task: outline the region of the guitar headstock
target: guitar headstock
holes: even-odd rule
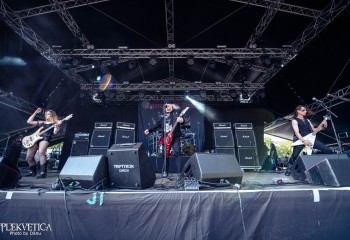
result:
[[[324,120],[330,120],[331,118],[332,117],[328,114],[327,114],[323,116]]]
[[[179,116],[181,117],[182,116],[186,113],[189,108],[190,107],[186,107],[186,108],[182,110]]]
[[[64,121],[71,119],[73,116],[73,114],[71,114],[67,116],[63,119],[61,120]]]

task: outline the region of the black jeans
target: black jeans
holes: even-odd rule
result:
[[[172,145],[171,145],[173,149],[174,153],[174,158],[176,166],[176,171],[178,174],[181,173],[182,169],[181,154],[181,148],[180,141],[180,137],[173,137],[172,141]],[[169,158],[167,158],[166,161],[166,172],[169,172]]]
[[[317,140],[316,139],[313,148],[316,149],[320,150],[323,154],[330,154],[334,152],[331,149],[321,142]],[[305,145],[298,145],[300,146],[296,146],[293,148],[293,152],[290,159],[289,160],[289,164],[292,165],[293,165],[294,161],[297,159]]]

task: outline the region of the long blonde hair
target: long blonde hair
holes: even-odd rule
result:
[[[46,113],[48,113],[48,111],[51,115],[51,116],[53,123],[57,123],[59,120],[57,114],[56,115],[55,111],[51,110],[46,110],[45,112],[45,116],[46,118]]]

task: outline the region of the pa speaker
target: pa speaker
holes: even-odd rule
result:
[[[135,143],[135,132],[131,130],[117,129],[115,133],[115,142],[116,144],[131,143]]]
[[[108,158],[109,171],[111,187],[122,188],[137,189],[141,189],[148,188],[153,186],[156,178],[154,171],[152,169],[142,143],[132,143],[128,144],[115,144],[109,149],[107,154]]]
[[[105,147],[109,148],[110,147],[110,143],[111,133],[112,133],[111,129],[106,129],[108,130],[102,129],[95,129],[93,132],[91,139],[90,146],[91,147]]]
[[[256,142],[255,135],[253,130],[236,130],[235,133],[237,143],[237,147],[256,147]]]
[[[10,167],[2,162],[0,162],[0,188],[12,188],[16,187],[18,182],[21,177],[20,173],[15,169],[11,167]]]
[[[91,189],[108,188],[108,167],[107,158],[102,155],[95,155],[90,156],[72,156],[68,158],[64,166],[59,175],[59,176],[63,182],[67,182],[74,181],[79,182],[82,188]]]
[[[88,138],[87,140],[73,140],[72,145],[71,152],[70,156],[78,156],[87,155],[89,143],[89,142]]]
[[[337,187],[350,186],[350,178],[348,172],[349,167],[350,169],[350,159],[348,158],[341,158],[337,159],[331,158],[325,158],[325,159],[319,162],[315,167],[316,167],[324,185]]]
[[[231,129],[224,129],[220,130],[214,130],[214,133],[215,147],[234,147],[234,143],[232,131]]]
[[[227,180],[232,184],[241,183],[243,176],[243,172],[240,167],[234,154],[229,154],[209,153],[194,153],[185,165],[182,173],[184,176],[196,178],[198,180],[203,182],[218,183],[222,182],[222,180]]]
[[[326,158],[336,159],[347,158],[346,154],[316,154],[312,155],[302,155],[297,158],[293,164],[291,171],[291,176],[296,180],[302,180],[302,181],[306,180],[307,176],[306,177],[305,171],[307,171],[310,169],[322,160]],[[316,178],[313,180],[309,179],[309,180],[312,184],[313,182],[317,184],[317,182]],[[310,173],[313,174],[318,174],[316,173]]]

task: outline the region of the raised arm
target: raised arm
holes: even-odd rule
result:
[[[36,126],[40,124],[40,122],[38,121],[34,121],[35,116],[43,110],[40,108],[39,108],[28,118],[27,123],[33,126]]]

